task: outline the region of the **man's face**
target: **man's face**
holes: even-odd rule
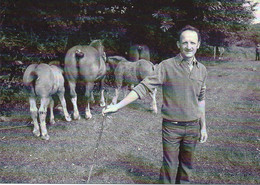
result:
[[[182,33],[180,36],[180,41],[177,41],[177,45],[180,50],[181,54],[184,59],[188,59],[193,58],[197,50],[200,46],[200,42],[198,40],[198,36],[196,32],[195,31],[187,30],[183,32]]]

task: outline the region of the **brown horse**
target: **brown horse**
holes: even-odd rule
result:
[[[144,60],[150,61],[150,53],[149,49],[147,45],[141,45],[135,44],[137,45],[134,45],[130,47],[129,56],[129,60],[134,62],[141,59],[146,59]]]
[[[100,86],[101,94],[100,106],[105,106],[104,93],[103,84],[104,86],[104,79],[106,71],[106,67],[105,63],[106,57],[102,43],[100,40],[93,40],[90,45],[78,45],[73,47],[69,49],[65,57],[65,76],[68,81],[70,89],[71,100],[73,105],[73,110],[74,108],[73,115],[74,119],[80,119],[80,115],[78,110],[77,101],[76,84],[77,82],[83,84],[85,87],[85,96],[87,101],[87,105],[85,109],[85,118],[88,119],[92,118],[92,115],[90,111],[90,102],[95,83],[98,82]]]
[[[55,124],[53,110],[54,102],[51,96],[57,93],[61,102],[66,120],[71,122],[71,119],[66,107],[66,102],[64,96],[65,89],[64,86],[64,79],[62,73],[64,72],[60,68],[54,65],[50,65],[42,63],[43,64],[32,64],[28,66],[24,73],[23,77],[23,81],[26,88],[30,94],[29,99],[31,116],[33,120],[34,127],[33,134],[39,138],[40,134],[43,139],[48,140],[49,137],[46,126],[46,121],[47,108],[50,103],[50,123]],[[39,109],[37,109],[36,102],[36,96],[39,96],[41,100],[40,99],[41,104]],[[38,122],[38,115],[40,122],[40,128]],[[41,128],[41,133],[40,131]]]
[[[132,87],[140,82],[147,76],[149,76],[153,74],[154,68],[154,64],[149,61],[142,59],[135,62],[130,62],[125,59],[126,58],[115,56],[110,56],[112,57],[108,57],[107,63],[109,64],[110,70],[111,72],[112,70],[115,77],[115,84],[116,88],[115,91],[115,95],[112,100],[112,104],[116,104],[119,96],[120,90],[125,86],[130,86]],[[157,108],[156,97],[157,89],[153,89],[155,90],[151,93],[149,93],[152,99],[151,109],[152,109],[154,113],[158,112]]]

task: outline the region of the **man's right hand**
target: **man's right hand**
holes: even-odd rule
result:
[[[102,110],[102,114],[103,116],[108,113],[112,113],[117,112],[119,108],[118,108],[117,104],[113,105],[109,105],[105,108]]]

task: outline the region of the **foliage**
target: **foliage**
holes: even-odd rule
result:
[[[9,114],[10,110],[6,109],[6,104],[9,104],[14,106],[23,102],[22,93],[23,93],[22,88],[23,90],[22,75],[23,71],[25,70],[23,66],[17,66],[13,64],[12,64],[5,67],[1,68],[1,73],[4,74],[0,76],[0,95],[1,93],[0,100],[0,116],[2,115]]]
[[[223,1],[225,0],[189,0],[185,1],[181,0],[175,0],[170,6],[164,7],[157,11],[157,13],[153,15],[162,19],[163,19],[162,26],[165,24],[165,29],[169,29],[172,28],[175,32],[185,25],[190,24],[200,29],[202,33],[202,39],[210,45],[215,45],[219,46],[227,44],[227,38],[234,37],[238,31],[247,29],[248,26],[251,22],[254,17],[253,14],[254,8],[257,4],[251,4],[245,0]]]
[[[252,19],[252,14],[256,4],[248,4],[246,0],[213,0],[209,1],[201,0],[186,0],[188,1],[176,0],[172,1],[168,0],[159,1],[153,0],[148,1],[144,0],[125,0],[121,1],[115,0],[92,0],[88,1],[78,0],[67,0],[63,1],[53,0],[39,1],[41,0],[19,0],[13,1],[2,0],[1,12],[1,48],[3,52],[1,54],[2,60],[9,61],[17,59],[25,61],[49,61],[53,59],[58,59],[62,60],[67,49],[77,44],[87,44],[93,39],[101,39],[108,40],[107,43],[113,43],[113,46],[107,46],[116,49],[110,53],[115,53],[124,54],[128,49],[131,44],[147,44],[156,55],[160,54],[161,58],[177,51],[175,44],[177,30],[186,24],[196,25],[202,32],[204,40],[211,45],[224,45],[228,37],[236,37],[236,33],[241,30],[245,29]]]

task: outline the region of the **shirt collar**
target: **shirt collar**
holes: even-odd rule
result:
[[[183,58],[180,52],[176,57],[176,62],[177,60],[178,64],[182,64],[180,63],[184,62]],[[193,61],[193,65],[195,65],[199,68],[198,62],[195,56],[194,57],[192,63]]]

